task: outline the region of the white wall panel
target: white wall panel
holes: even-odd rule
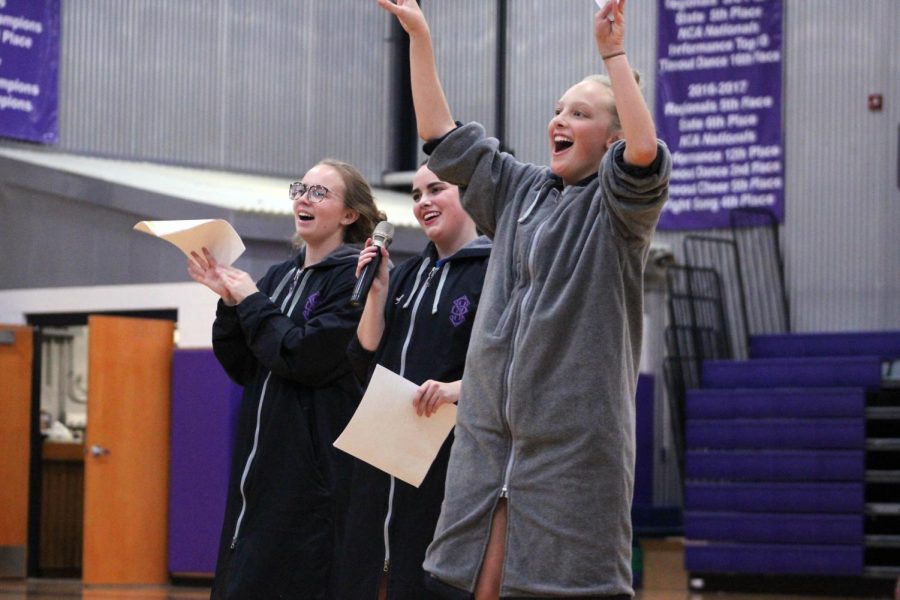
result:
[[[897,187],[898,125],[900,121],[900,46],[895,30],[900,21],[900,4],[894,0],[866,1],[864,10],[847,11],[847,5],[837,0],[822,0],[813,3],[796,0],[787,3],[785,44],[786,222],[783,232],[788,283],[795,329],[804,331],[900,328],[900,191]],[[883,92],[886,106],[881,112],[870,112],[867,107],[868,93]]]
[[[60,148],[81,153],[277,174],[297,174],[325,155],[355,163],[369,178],[380,178],[386,153],[387,49],[383,35],[388,16],[373,2],[300,2],[285,0],[250,3],[237,0],[134,0],[63,0],[60,93]]]
[[[0,290],[0,323],[25,324],[29,315],[126,311],[176,310],[178,314],[177,319],[176,345],[181,348],[210,348],[212,343],[211,335],[218,297],[202,285],[192,282],[184,283],[40,288],[17,290]]]

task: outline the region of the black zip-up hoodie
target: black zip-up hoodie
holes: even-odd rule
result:
[[[352,415],[362,394],[346,356],[346,349],[355,332],[362,310],[349,306],[359,251],[343,245],[317,264],[303,270],[304,251],[294,259],[271,267],[258,284],[259,291],[232,308],[219,303],[212,336],[215,355],[233,380],[245,388],[239,412],[228,495],[212,598],[234,600],[332,598],[334,553],[340,546],[353,462],[331,446]]]
[[[418,384],[430,379],[447,382],[462,379],[466,353],[491,249],[489,239],[481,236],[447,259],[438,261],[434,243],[429,243],[422,255],[407,260],[391,273],[384,334],[376,352],[365,351],[354,336],[347,351],[360,382],[367,382],[377,363]],[[431,542],[444,494],[444,483],[452,439],[452,434],[442,447],[421,486],[417,489],[361,461],[355,461],[351,499],[339,569],[338,596],[341,600],[375,599],[381,577],[388,565],[388,598],[416,600],[436,598],[423,588],[422,564],[427,546]]]

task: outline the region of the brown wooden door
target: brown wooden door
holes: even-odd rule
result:
[[[29,473],[32,390],[33,332],[29,326],[0,325],[0,508],[0,577],[25,577],[28,530]]]
[[[159,584],[167,582],[166,551],[172,354],[174,323],[169,321],[99,316],[90,316],[88,322],[89,348],[88,417],[86,433],[83,580],[85,584]]]

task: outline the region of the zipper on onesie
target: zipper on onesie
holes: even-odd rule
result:
[[[440,267],[435,265],[429,272],[418,293],[415,289],[407,302],[415,297],[410,319],[410,323],[401,353],[401,363],[399,374],[402,378],[405,374],[406,358],[414,329],[415,321],[419,307],[427,289]],[[385,551],[382,578],[386,578],[390,568],[390,537],[389,530],[393,509],[396,480],[391,475],[387,511],[383,526],[383,538]]]
[[[539,240],[547,221],[545,219],[536,229],[527,257],[526,264],[528,279],[528,284],[520,302],[516,316],[515,331],[512,347],[512,354],[507,367],[506,382],[506,396],[504,406],[504,414],[507,429],[510,433],[510,448],[500,492],[500,498],[509,498],[509,485],[515,457],[514,442],[512,435],[510,406],[511,402],[511,392],[514,366],[516,361],[516,350],[519,345],[519,341],[522,312],[526,307],[533,291],[534,279],[534,259]]]
[[[236,520],[234,532],[230,545],[231,550],[235,550],[247,506],[247,500],[245,490],[245,483],[258,448],[260,429],[260,422],[268,384],[272,374],[270,370],[263,383],[259,398],[253,442],[241,476],[239,487],[241,498],[241,509]],[[295,268],[291,279],[291,283],[280,307],[280,311],[290,318],[297,301],[302,293],[312,272],[307,270],[299,289],[297,289],[300,277],[305,271],[301,268]],[[276,289],[270,299],[274,304],[278,295],[291,275],[290,271]],[[288,309],[288,304],[296,290],[296,296]]]

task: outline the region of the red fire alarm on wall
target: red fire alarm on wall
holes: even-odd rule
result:
[[[883,103],[883,96],[879,93],[874,94],[870,94],[868,97],[868,109],[873,112],[881,111]]]

